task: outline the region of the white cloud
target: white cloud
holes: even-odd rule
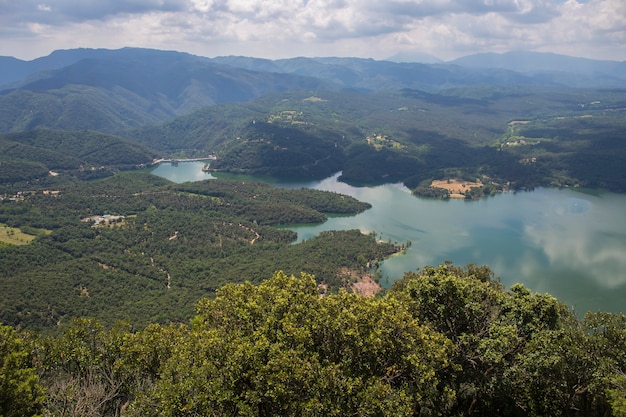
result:
[[[445,59],[480,51],[502,52],[515,49],[550,51],[599,58],[626,59],[626,3],[622,0],[591,0],[585,3],[574,0],[400,0],[218,0],[84,0],[58,0],[51,2],[21,0],[17,2],[0,2],[0,54],[21,56],[28,51],[32,54],[29,58],[47,53],[55,49],[83,46],[116,48],[129,45],[181,50],[203,55],[232,54],[263,56],[272,58],[300,55],[348,55],[384,58],[402,50],[427,52]]]
[[[208,12],[213,6],[213,0],[191,0],[191,4],[192,4],[194,10],[204,13]]]

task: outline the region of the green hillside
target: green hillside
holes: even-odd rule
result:
[[[278,226],[321,223],[332,215],[354,215],[371,207],[349,196],[310,189],[281,189],[248,180],[216,180],[176,184],[142,171],[156,158],[215,157],[208,170],[292,179],[318,179],[340,172],[340,181],[361,185],[401,182],[423,197],[450,198],[450,191],[431,184],[478,184],[460,196],[475,199],[498,192],[544,186],[601,188],[626,193],[626,99],[622,63],[547,57],[540,71],[516,67],[510,56],[489,56],[497,67],[479,68],[484,60],[480,56],[450,64],[404,64],[353,58],[297,58],[273,61],[242,57],[205,58],[173,52],[128,48],[117,50],[70,50],[28,62],[0,58],[0,255],[0,416],[162,417],[227,416],[626,416],[626,315],[592,312],[581,319],[551,295],[534,293],[518,284],[506,290],[487,266],[419,266],[384,292],[378,282],[381,261],[406,249],[410,243],[376,241],[377,231],[328,231],[296,244],[296,232]],[[581,66],[570,70],[562,66],[568,62]]]
[[[359,93],[307,91],[268,95],[248,103],[205,108],[162,125],[126,133],[145,145],[168,152],[196,155],[216,154],[218,158],[210,167],[215,170],[286,177],[320,178],[342,170],[341,180],[355,184],[371,184],[401,181],[420,193],[429,193],[428,185],[432,179],[462,178],[468,181],[480,180],[488,187],[531,188],[537,186],[565,186],[600,187],[618,191],[626,190],[623,159],[626,154],[623,138],[625,122],[623,90],[589,90],[551,89],[478,87],[451,90],[437,94],[411,90],[392,92]]]
[[[108,324],[128,318],[141,327],[150,323],[189,319],[198,298],[213,295],[216,289],[230,282],[259,281],[279,269],[294,273],[305,271],[312,274],[331,291],[351,285],[351,278],[368,275],[371,271],[366,267],[400,250],[395,245],[376,242],[374,237],[356,231],[330,232],[300,244],[290,245],[296,237],[294,232],[272,227],[286,224],[319,223],[326,220],[326,213],[354,214],[367,209],[369,205],[339,194],[312,190],[285,190],[258,183],[214,180],[199,183],[176,185],[148,174],[129,173],[94,182],[62,185],[52,193],[45,190],[23,192],[19,198],[0,201],[0,222],[13,230],[24,231],[49,230],[27,245],[0,245],[0,278],[4,286],[0,299],[0,322],[24,328],[53,330],[73,317],[96,317]]]
[[[306,88],[326,90],[338,89],[331,82],[316,78],[292,74],[266,73],[251,71],[214,63],[207,59],[186,54],[161,51],[128,48],[123,50],[86,54],[86,59],[79,59],[63,67],[36,73],[16,83],[14,87],[0,91],[0,132],[12,132],[42,128],[73,130],[90,129],[114,134],[124,129],[162,122],[205,106],[233,102],[245,102],[270,92]]]
[[[0,189],[7,193],[18,191],[19,187],[27,187],[32,182],[36,182],[41,186],[50,186],[80,180],[86,180],[111,175],[115,170],[135,168],[149,164],[157,154],[147,148],[132,141],[119,137],[93,131],[59,131],[44,129],[24,132],[0,135]]]
[[[525,189],[537,186],[601,187],[620,192],[625,190],[623,131],[625,112],[624,90],[619,77],[620,62],[576,60],[587,69],[568,69],[566,57],[526,54],[526,65],[515,72],[511,62],[501,69],[503,57],[493,57],[499,66],[479,69],[447,64],[407,64],[351,58],[295,58],[271,61],[242,57],[205,58],[169,51],[126,48],[119,50],[74,50],[28,64],[7,60],[2,61],[13,76],[23,71],[24,77],[0,93],[0,132],[19,132],[42,128],[73,131],[87,130],[114,133],[136,141],[167,156],[204,156],[214,152],[219,158],[211,165],[214,170],[285,177],[320,178],[342,170],[341,180],[357,185],[401,181],[421,195],[440,195],[440,190],[430,188],[431,180],[457,179],[483,184],[470,198],[508,188]],[[16,160],[26,168],[21,180],[42,176],[42,161],[19,158],[6,162],[12,171]],[[589,69],[605,75],[589,84]],[[536,75],[527,67],[535,62],[540,66]],[[562,77],[544,71],[557,68]],[[586,84],[596,88],[577,88]]]

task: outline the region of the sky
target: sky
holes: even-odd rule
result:
[[[238,55],[274,59],[301,56],[334,56],[385,59],[398,54],[428,54],[446,60],[481,52],[502,52],[523,50],[549,52],[580,57],[626,61],[626,0],[0,0],[0,55],[28,60],[47,55],[56,49],[139,47],[180,51],[207,57]]]

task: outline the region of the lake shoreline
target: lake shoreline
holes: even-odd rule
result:
[[[377,232],[377,240],[412,243],[403,256],[393,255],[381,263],[381,282],[386,288],[407,272],[449,260],[458,265],[470,264],[488,265],[507,287],[519,282],[533,291],[551,294],[578,311],[597,310],[615,312],[626,311],[626,222],[622,219],[626,208],[626,195],[597,190],[540,187],[524,192],[502,192],[490,197],[476,200],[457,199],[441,200],[416,196],[404,185],[398,183],[365,187],[355,187],[338,181],[339,173],[319,181],[269,182],[275,186],[287,188],[310,188],[341,193],[371,204],[372,208],[354,216],[330,216],[323,224],[286,226],[298,234],[297,242],[309,239],[324,231],[356,229]],[[190,163],[174,167],[162,165],[168,172],[164,177],[181,181],[203,180],[200,162],[195,170]],[[181,168],[193,171],[183,176]],[[255,177],[246,177],[250,182]]]

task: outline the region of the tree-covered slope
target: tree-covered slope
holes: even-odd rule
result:
[[[42,128],[69,130],[95,130],[103,132],[116,132],[122,129],[158,123],[173,116],[169,110],[156,106],[148,100],[124,89],[116,89],[109,91],[87,85],[72,84],[61,88],[47,91],[36,91],[20,89],[0,93],[0,132],[17,132]]]
[[[624,87],[626,79],[622,70],[624,62],[591,60],[552,54],[544,54],[528,52],[516,52],[505,54],[480,54],[460,58],[452,62],[428,64],[407,62],[379,61],[371,59],[344,57],[324,57],[308,58],[302,57],[272,60],[233,56],[215,57],[212,61],[237,67],[259,71],[280,72],[311,76],[332,81],[348,89],[361,91],[394,90],[406,88],[417,89],[434,92],[453,87],[463,87],[481,85],[530,85],[548,87],[555,86],[585,88]]]
[[[513,51],[501,54],[493,53],[482,53],[461,57],[450,62],[454,64],[468,68],[480,69],[497,68],[515,71],[537,79],[552,80],[556,83],[578,87],[612,87],[623,86],[625,81],[624,62],[604,60],[595,60],[577,57],[566,56],[552,53],[546,53],[523,51]]]
[[[352,58],[293,58],[274,61],[243,57],[219,57],[211,59],[173,51],[163,51],[135,48],[124,48],[119,50],[85,49],[57,51],[49,56],[26,62],[4,57],[0,62],[0,85],[6,83],[0,95],[0,132],[16,131],[41,127],[64,129],[88,129],[108,132],[161,122],[175,116],[187,113],[207,105],[249,101],[267,93],[306,89],[318,91],[353,91],[366,92],[408,89],[438,92],[452,88],[462,88],[488,85],[494,87],[522,85],[529,88],[578,87],[623,87],[626,82],[620,74],[621,63],[586,60],[580,65],[563,65],[568,57],[558,57],[560,73],[540,72],[546,65],[537,64],[537,75],[527,68],[523,72],[511,68],[512,58],[506,67],[495,61],[493,67],[476,69],[469,65],[401,63]],[[595,69],[593,74],[579,70],[583,65]]]
[[[508,187],[527,188],[539,185],[602,187],[617,191],[625,190],[623,160],[624,89],[574,89],[556,81],[504,69],[475,70],[451,65],[404,64],[353,58],[297,58],[272,61],[241,57],[206,58],[173,52],[127,48],[120,50],[76,51],[58,56],[67,65],[60,67],[48,61],[50,70],[33,74],[0,95],[0,131],[22,131],[44,126],[67,130],[94,130],[122,134],[166,155],[206,157],[210,152],[219,156],[210,169],[233,172],[289,177],[320,178],[342,170],[341,180],[356,184],[368,184],[401,181],[422,195],[440,195],[430,186],[432,179],[455,179],[483,183],[483,187],[469,198]],[[27,174],[20,179],[40,177],[46,165],[36,160],[20,160]],[[618,71],[622,63],[597,62],[584,62],[595,70]],[[546,131],[546,135],[537,138],[537,130],[548,124],[558,124],[561,119],[570,127]],[[4,171],[15,171],[16,161],[7,161]],[[589,71],[571,71],[568,76],[589,76]],[[568,121],[593,118],[586,126]],[[567,60],[549,56],[561,64]]]
[[[398,251],[395,245],[377,243],[374,237],[355,231],[326,233],[305,243],[290,245],[296,237],[294,232],[272,226],[295,223],[318,223],[326,220],[326,213],[354,214],[367,209],[369,205],[339,194],[312,190],[284,190],[257,183],[218,180],[178,185],[148,174],[120,174],[101,181],[63,185],[57,188],[55,193],[31,190],[14,199],[0,202],[0,222],[13,230],[35,233],[48,230],[28,245],[0,247],[0,279],[3,289],[0,295],[0,321],[27,328],[52,329],[74,317],[90,316],[109,323],[126,318],[143,326],[149,323],[189,319],[193,305],[200,297],[212,295],[215,289],[230,282],[259,281],[276,270],[314,273],[330,290],[352,285],[348,278],[370,274],[367,265]]]
[[[28,61],[18,59],[11,57],[0,57],[0,88],[8,88],[12,85],[17,85],[24,80],[32,77],[41,72],[59,69],[77,62],[84,59],[89,59],[103,57],[121,53],[128,48],[115,51],[116,50],[84,48],[77,48],[66,50],[56,50],[46,56],[41,57]]]
[[[266,73],[250,71],[214,63],[205,58],[174,52],[127,48],[116,51],[111,51],[77,61],[61,68],[39,73],[20,82],[15,88],[7,89],[0,94],[0,131],[15,131],[45,127],[70,130],[89,129],[107,132],[116,132],[126,128],[156,123],[207,105],[248,101],[268,92],[307,88],[328,90],[337,89],[329,82],[316,78],[290,74]]]
[[[626,152],[623,146],[625,115],[623,90],[582,90],[562,89],[540,90],[523,87],[479,87],[449,90],[437,94],[414,90],[369,93],[304,91],[268,95],[247,103],[206,108],[159,126],[128,132],[129,136],[144,144],[165,151],[196,155],[216,154],[218,158],[210,167],[216,170],[287,177],[323,177],[342,170],[341,180],[357,184],[368,184],[400,181],[422,193],[429,193],[430,180],[456,178],[471,181],[478,179],[488,187],[528,188],[540,185],[599,186],[618,191],[625,189],[622,161]],[[542,130],[542,126],[559,124],[565,127]]]
[[[87,179],[92,175],[110,175],[109,169],[132,168],[150,163],[155,156],[154,152],[143,146],[123,138],[93,131],[59,131],[44,129],[24,132],[0,135],[0,185],[5,187],[10,184],[23,183],[27,181],[58,180],[58,182],[69,181],[73,178]],[[54,175],[60,175],[60,178],[49,178],[50,171],[54,171]]]

